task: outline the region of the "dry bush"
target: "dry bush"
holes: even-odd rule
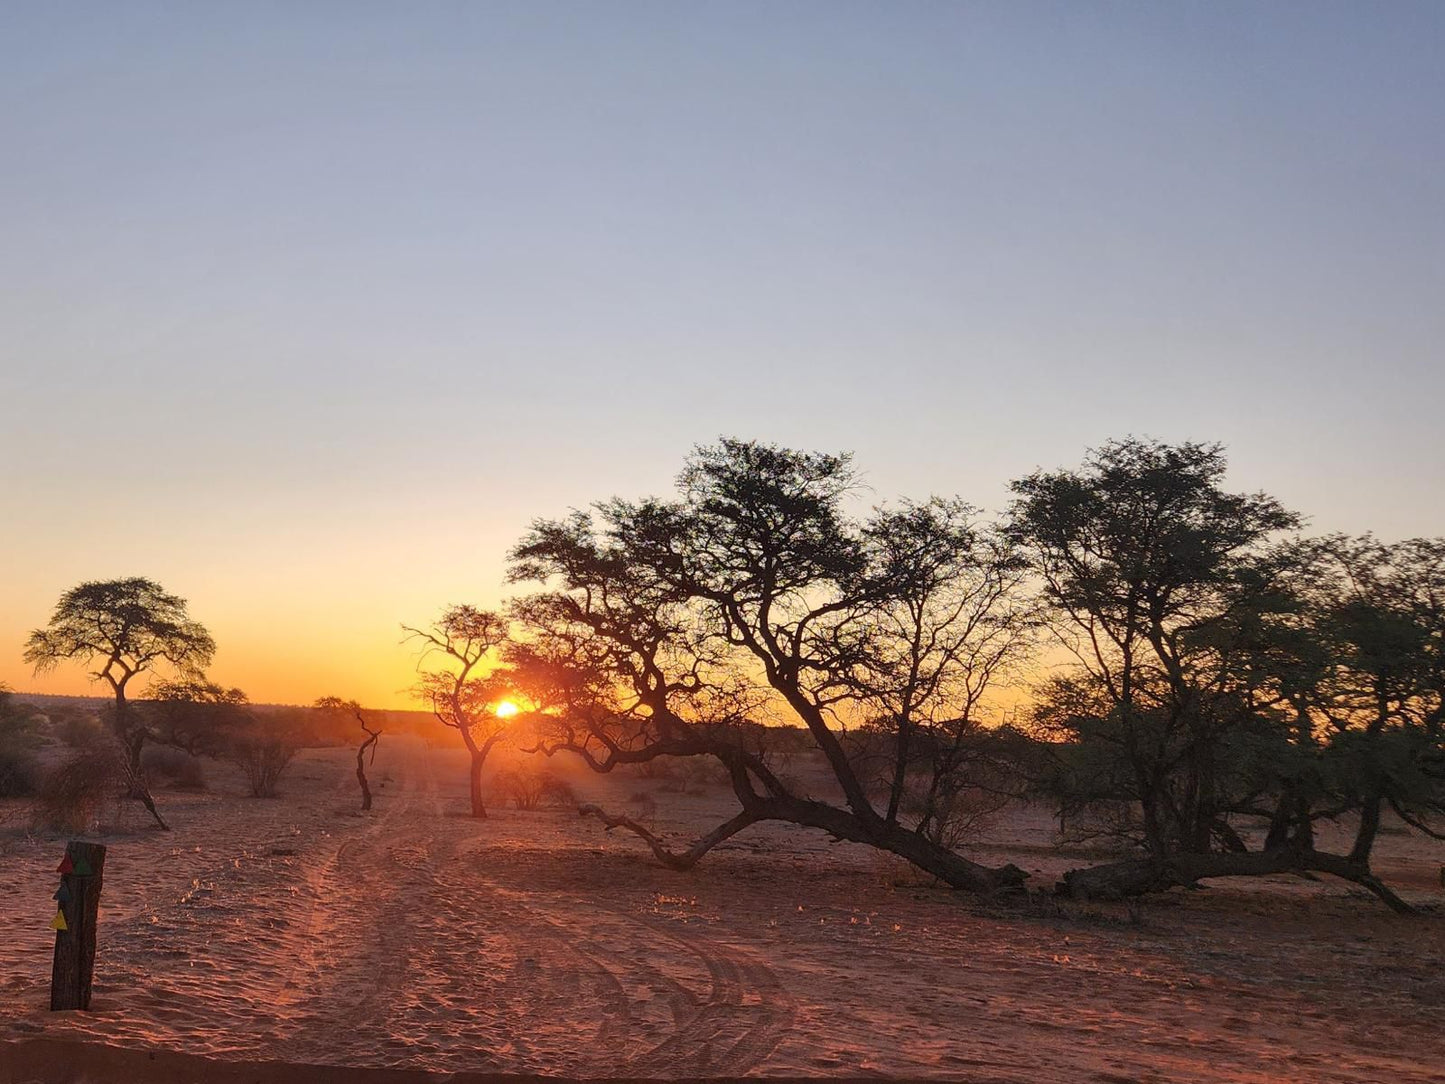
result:
[[[9,748],[0,748],[0,798],[27,797],[34,793],[38,783],[39,771],[38,760],[32,751]]]
[[[953,850],[980,837],[997,824],[1011,799],[1008,795],[985,789],[964,787],[957,790],[944,788],[937,798],[933,816],[926,828],[925,835],[934,842]]]
[[[142,756],[142,768],[148,778],[162,780],[172,788],[187,790],[203,790],[207,788],[205,768],[200,759],[182,750],[166,747],[152,746],[145,749]]]
[[[284,728],[261,721],[254,721],[227,736],[225,758],[240,768],[246,776],[251,796],[259,798],[275,797],[279,778],[299,750],[293,738]]]
[[[114,745],[99,743],[91,747],[73,751],[42,778],[33,804],[36,820],[44,826],[61,831],[83,832],[99,822],[101,811],[110,803],[119,803],[128,787],[123,759]]]
[[[518,810],[529,811],[535,810],[545,802],[561,808],[576,808],[579,802],[571,785],[551,771],[526,765],[521,765],[498,772],[493,785],[510,800]]]
[[[1074,804],[1060,809],[1057,815],[1058,822],[1057,845],[1076,848],[1087,845],[1100,855],[1116,856],[1134,851],[1143,835],[1142,819],[1135,805],[1129,802],[1096,800],[1092,802]]]
[[[0,798],[27,797],[34,793],[39,782],[40,768],[34,744],[22,736],[9,734],[0,727]]]
[[[579,804],[579,800],[571,784],[552,773],[543,771],[543,793],[546,800],[558,808],[567,809],[576,809]]]
[[[72,748],[89,748],[107,740],[109,735],[97,711],[63,706],[49,710],[52,733],[61,743]]]
[[[687,793],[705,788],[712,780],[712,766],[719,763],[710,757],[689,757],[680,759],[662,783],[660,789],[676,793]]]
[[[34,792],[39,776],[39,763],[37,753],[42,743],[40,728],[41,717],[27,705],[15,704],[7,689],[0,685],[0,798],[28,796]]]
[[[535,810],[541,802],[544,794],[541,773],[519,768],[512,768],[499,772],[494,780],[494,786],[512,802],[516,809],[527,811]]]
[[[712,758],[706,758],[706,776],[708,782],[721,786],[730,786],[732,779],[728,766],[720,760]]]
[[[634,771],[638,778],[652,780],[671,780],[676,776],[677,772],[676,766],[671,762],[671,758],[661,756],[635,764]]]
[[[651,822],[655,820],[657,809],[657,802],[652,795],[644,791],[638,791],[629,796],[627,803],[636,808],[637,816]]]
[[[789,771],[783,771],[778,773],[779,782],[791,793],[803,799],[808,799],[812,797],[810,790],[801,777]]]

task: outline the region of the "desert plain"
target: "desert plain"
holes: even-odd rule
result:
[[[464,754],[411,736],[387,739],[372,771],[376,807],[359,814],[353,755],[344,748],[303,750],[272,800],[254,799],[217,763],[204,790],[158,791],[174,830],[154,830],[138,807],[113,810],[97,840],[108,845],[92,1011],[48,1012],[54,872],[66,835],[36,828],[20,802],[0,803],[0,1080],[435,1080],[442,1074],[512,1074],[570,1078],[862,1077],[983,1081],[1430,1082],[1445,1074],[1445,845],[1388,826],[1377,851],[1376,871],[1422,913],[1399,917],[1352,885],[1287,876],[1222,881],[1129,903],[1059,901],[1048,890],[1062,872],[1098,857],[1057,843],[1057,824],[1041,806],[1010,809],[984,832],[970,853],[1031,872],[1028,897],[981,899],[941,887],[901,862],[793,825],[761,825],[726,843],[686,874],[659,867],[640,840],[556,806],[521,811],[494,800],[487,820],[468,818]],[[681,838],[703,831],[734,811],[726,788],[696,779],[680,794],[664,781],[580,771],[557,760],[579,799],[646,816],[659,834]]]

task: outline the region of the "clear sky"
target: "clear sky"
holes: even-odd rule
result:
[[[398,625],[424,622],[448,602],[499,603],[505,551],[530,522],[606,496],[664,490],[691,445],[727,434],[856,454],[878,500],[950,492],[999,509],[1012,476],[1079,461],[1087,446],[1127,434],[1226,441],[1239,488],[1267,488],[1324,530],[1373,530],[1387,538],[1445,534],[1445,3],[570,3],[187,3],[6,3],[0,13],[0,679],[18,688],[86,692],[78,670],[34,680],[18,659],[26,630],[44,623],[58,594],[81,580],[145,574],[185,597],[221,645],[211,676],[265,701],[306,701],[328,692],[401,707],[413,664]]]

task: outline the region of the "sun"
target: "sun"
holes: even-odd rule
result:
[[[503,719],[507,719],[517,715],[520,709],[516,704],[509,700],[502,700],[494,709],[496,717]]]

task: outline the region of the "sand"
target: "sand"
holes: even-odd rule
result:
[[[760,825],[683,875],[657,867],[636,839],[559,810],[497,810],[483,823],[465,817],[465,764],[458,753],[402,738],[384,742],[375,769],[376,809],[361,816],[347,750],[308,750],[295,761],[275,801],[242,797],[239,780],[214,767],[209,792],[159,794],[174,832],[147,829],[138,813],[99,840],[109,844],[92,1012],[48,1013],[53,874],[65,837],[22,829],[14,805],[0,834],[0,1084],[33,1080],[338,1080],[298,1066],[376,1067],[398,1084],[450,1074],[538,1074],[578,1078],[888,1077],[997,1081],[1439,1081],[1445,1073],[1445,893],[1438,882],[1445,846],[1391,829],[1382,840],[1378,870],[1425,914],[1400,918],[1349,885],[1284,878],[1216,882],[1203,892],[1175,892],[1141,906],[985,903],[935,886],[897,862],[800,828]],[[640,790],[655,796],[659,831],[700,830],[731,812],[723,790],[668,794],[655,781],[574,774],[579,796],[620,810]],[[1041,886],[1086,859],[1052,850],[1052,824],[1041,810],[1014,811],[975,858],[1023,865]]]

